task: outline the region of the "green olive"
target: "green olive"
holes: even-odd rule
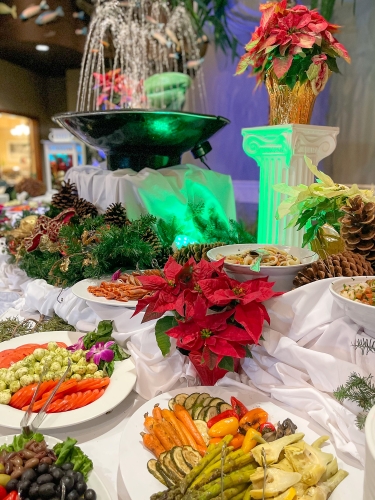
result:
[[[0,485],[5,487],[7,484],[11,479],[10,475],[5,474],[1,473],[0,474]]]

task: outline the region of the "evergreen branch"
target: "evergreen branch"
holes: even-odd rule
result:
[[[346,384],[339,387],[333,393],[335,398],[341,403],[346,400],[356,403],[360,408],[366,412],[370,410],[375,404],[375,385],[371,382],[373,377],[371,374],[365,378],[354,372],[350,375]]]
[[[354,344],[350,344],[356,349],[361,349],[362,353],[362,355],[366,354],[366,355],[370,352],[375,353],[375,339],[358,339]]]

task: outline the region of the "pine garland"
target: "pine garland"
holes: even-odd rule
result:
[[[25,320],[21,320],[16,317],[10,317],[0,322],[0,342],[6,341],[16,337],[38,332],[61,331],[75,331],[76,329],[58,316],[56,315],[53,317],[45,320],[43,315],[39,321]]]
[[[375,404],[375,386],[372,382],[373,376],[363,377],[354,372],[350,375],[346,384],[341,386],[333,393],[336,399],[341,403],[345,400],[351,401],[357,404],[357,405],[364,411],[357,416],[357,425],[361,430],[364,427],[367,415],[369,411]]]

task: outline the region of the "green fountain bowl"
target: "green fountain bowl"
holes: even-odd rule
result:
[[[113,170],[128,168],[139,171],[146,167],[156,169],[163,168],[180,164],[182,154],[198,147],[230,122],[227,118],[216,116],[188,113],[176,111],[131,109],[132,110],[118,110],[77,113],[66,113],[55,116],[53,120],[71,133],[77,138],[92,148],[103,151],[107,156],[108,169]]]

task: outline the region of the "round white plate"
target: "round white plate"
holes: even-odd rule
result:
[[[234,388],[230,390],[219,387],[209,387],[199,386],[173,390],[158,396],[149,401],[136,411],[129,420],[123,433],[120,444],[120,470],[129,495],[132,500],[147,500],[153,494],[166,489],[161,483],[148,472],[147,467],[148,460],[155,457],[142,444],[140,433],[145,431],[143,425],[145,412],[151,414],[155,403],[159,403],[161,408],[167,408],[169,399],[180,393],[206,392],[215,397],[220,397],[230,403],[230,397],[235,396],[245,404],[249,409],[260,406],[268,412],[270,421],[274,423],[290,418],[298,427],[297,431],[305,434],[305,439],[310,445],[319,435],[311,429],[308,421],[285,410],[268,401],[260,403],[255,398],[254,393],[244,391],[240,392]],[[339,485],[330,497],[330,500],[350,500],[362,498],[363,480],[364,472],[345,463],[338,457],[339,468],[343,468],[349,472],[349,476]],[[324,452],[329,452],[337,456],[333,444],[323,447]],[[137,467],[131,467],[132,462]]]
[[[106,305],[119,307],[134,308],[137,306],[138,301],[130,300],[127,302],[122,302],[115,300],[111,299],[107,299],[103,297],[97,297],[89,292],[88,292],[87,288],[90,286],[99,286],[104,281],[110,281],[110,277],[107,279],[85,279],[75,284],[71,289],[71,290],[77,297],[89,302],[97,303]]]
[[[66,427],[86,422],[102,415],[110,411],[122,402],[132,390],[136,382],[136,378],[133,361],[130,358],[120,362],[115,362],[115,369],[111,381],[102,397],[96,401],[85,407],[79,409],[61,413],[47,414],[39,429],[49,429]],[[43,344],[50,341],[64,342],[68,346],[76,343],[83,334],[78,332],[42,332],[18,337],[14,339],[0,343],[0,352],[18,347],[28,343]],[[0,405],[0,422],[2,426],[14,429],[19,429],[24,412],[6,405]]]
[[[108,491],[103,484],[101,480],[93,469],[89,476],[88,483],[87,481],[88,488],[92,489],[96,492],[98,500],[112,500],[110,495]],[[49,448],[53,448],[57,444],[62,442],[62,441],[51,436],[45,435],[45,440]],[[12,444],[15,435],[8,435],[6,436],[0,436],[0,446],[5,444],[8,445]]]
[[[207,254],[208,258],[212,261],[216,261],[219,254],[226,256],[239,253],[249,249],[254,250],[262,248],[266,246],[273,246],[285,251],[294,256],[299,258],[301,264],[289,266],[260,266],[260,272],[253,271],[248,265],[232,264],[224,261],[224,271],[232,278],[241,282],[262,277],[269,277],[269,281],[275,283],[272,290],[279,291],[289,291],[293,289],[293,281],[297,274],[302,269],[308,264],[314,261],[318,260],[319,256],[314,252],[309,249],[280,245],[254,244],[237,244],[233,245],[227,245],[211,249]]]
[[[375,276],[354,276],[351,278],[338,278],[330,284],[329,289],[335,302],[344,310],[346,315],[358,325],[363,327],[369,336],[375,338],[375,306],[370,306],[366,304],[362,304],[361,302],[355,302],[339,294],[344,287],[344,285],[354,285],[369,280],[375,280]]]

